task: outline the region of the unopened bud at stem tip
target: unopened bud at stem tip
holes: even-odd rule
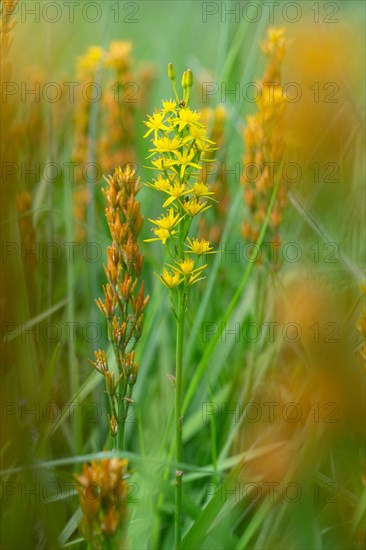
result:
[[[193,84],[193,74],[191,69],[188,69],[186,72],[186,84],[188,88],[191,88]]]
[[[175,80],[175,75],[174,68],[172,63],[169,63],[168,66],[168,76],[171,81]]]

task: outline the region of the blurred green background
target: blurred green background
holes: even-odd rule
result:
[[[284,26],[290,42],[284,63],[283,82],[298,81],[303,86],[304,102],[289,106],[289,124],[295,144],[289,151],[289,161],[298,162],[304,171],[300,182],[292,186],[280,235],[284,243],[294,242],[303,250],[300,262],[284,261],[279,271],[264,270],[224,251],[244,247],[241,228],[246,215],[240,180],[233,171],[225,180],[230,201],[222,220],[224,250],[209,260],[208,280],[194,290],[187,318],[185,383],[191,397],[184,421],[184,537],[182,548],[293,549],[299,550],[364,548],[364,366],[356,357],[364,336],[357,328],[364,305],[359,287],[364,277],[365,258],[364,199],[365,6],[363,2],[216,2],[147,0],[135,2],[77,2],[74,22],[70,23],[68,2],[20,2],[11,53],[14,80],[22,81],[31,67],[41,66],[47,82],[76,81],[76,61],[91,45],[107,48],[112,40],[132,41],[135,67],[150,66],[152,76],[145,103],[134,111],[135,153],[142,183],[152,176],[144,167],[150,142],[143,140],[145,116],[173,95],[166,73],[167,63],[173,62],[178,76],[189,66],[196,76],[191,105],[196,109],[223,105],[227,113],[224,144],[218,155],[232,171],[242,160],[245,147],[242,135],[247,115],[257,111],[254,103],[216,92],[206,105],[202,100],[202,82],[214,82],[229,90],[261,78],[267,62],[259,47],[269,26]],[[3,260],[2,320],[43,327],[48,323],[99,323],[103,336],[96,342],[88,341],[79,327],[72,341],[64,330],[59,343],[17,333],[2,347],[2,400],[13,408],[5,409],[1,446],[3,491],[2,544],[3,548],[86,548],[77,528],[81,513],[72,485],[73,475],[87,459],[98,458],[108,438],[103,381],[87,362],[97,347],[108,347],[105,325],[94,303],[105,280],[102,266],[109,237],[105,222],[101,180],[93,184],[93,203],[84,221],[87,239],[95,240],[103,251],[103,259],[91,264],[78,252],[75,261],[38,262],[34,271],[19,258]],[[138,352],[140,371],[134,394],[136,403],[126,435],[131,481],[137,488],[137,502],[128,503],[130,515],[127,548],[173,548],[174,487],[170,481],[174,467],[171,451],[174,393],[167,375],[174,373],[175,327],[167,292],[153,275],[163,263],[162,246],[140,244],[145,255],[144,279],[151,299]],[[34,133],[12,149],[12,131],[38,106],[20,102],[18,97],[7,99],[15,107],[6,123],[6,159],[27,163],[31,140],[35,149],[33,161],[67,163],[72,156],[77,105],[71,104],[61,122],[52,103],[41,104],[42,139],[38,145]],[[72,186],[64,171],[54,186],[46,185],[40,177],[31,186],[34,237],[43,247],[49,242],[63,243],[77,240]],[[299,402],[308,411],[315,401],[325,415],[328,402],[336,403],[341,414],[336,425],[311,421],[312,414],[297,423],[252,423],[227,412],[252,402]],[[228,331],[255,322],[299,322],[305,338],[293,346],[280,335],[270,342],[267,333],[256,343],[228,334],[211,344],[205,337],[205,322],[217,328],[225,321]],[[248,483],[270,482],[297,482],[305,494],[296,504],[280,498],[272,503],[265,495],[256,503],[228,491]],[[15,196],[25,184],[16,177],[2,184],[5,196],[2,213],[3,242],[20,242]],[[313,105],[309,86],[319,81],[320,86],[334,80],[339,87],[338,103]],[[82,423],[80,434],[67,406],[72,401],[82,409],[95,402],[103,413],[94,421]],[[335,344],[315,346],[309,326],[337,323],[339,339]],[[68,411],[52,422],[19,412],[52,402]],[[156,196],[144,187],[139,196],[145,218],[159,216],[161,206]],[[317,180],[311,168],[316,162],[324,168],[328,162],[337,164],[336,182],[328,182],[323,171]],[[228,307],[247,273],[247,282],[227,320]],[[216,413],[203,422],[203,408],[209,404]],[[72,372],[78,372],[78,392],[71,391]],[[62,6],[61,20],[51,24],[57,9],[52,4]],[[48,484],[55,486],[51,496],[41,491]],[[297,22],[285,21],[294,17],[294,9],[302,10]],[[143,237],[150,237],[150,224],[146,220]],[[99,12],[102,18],[94,23],[86,21]],[[328,254],[335,251],[335,261],[327,262]],[[34,21],[33,9],[40,13],[40,21]],[[328,495],[335,489],[335,503]],[[96,132],[106,131],[101,122]],[[274,22],[267,16],[274,9]]]

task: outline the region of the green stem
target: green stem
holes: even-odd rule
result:
[[[178,287],[177,330],[176,357],[176,390],[175,413],[176,435],[176,466],[175,497],[175,549],[180,548],[182,520],[182,478],[183,474],[178,468],[178,464],[182,462],[183,453],[182,448],[182,391],[183,387],[182,380],[183,348],[185,311],[185,292],[183,287]]]
[[[213,483],[219,484],[218,483],[217,457],[217,452],[216,448],[217,444],[216,437],[216,431],[215,416],[211,414],[210,419],[210,424],[211,446],[211,451],[212,461],[214,472],[213,479],[212,477]],[[207,367],[207,372],[209,392],[209,396],[211,407],[213,404],[213,395],[212,386],[211,382],[209,369]]]
[[[70,393],[73,400],[78,393],[80,383],[79,376],[79,367],[76,358],[76,348],[74,339],[72,337],[68,344],[68,358],[70,382]],[[68,261],[66,269],[66,278],[68,302],[66,310],[67,320],[70,325],[75,319],[75,270],[73,261]],[[64,202],[66,227],[65,227],[67,242],[74,242],[73,220],[69,213],[72,209],[72,185],[66,177],[65,184],[65,191]],[[79,401],[76,411],[74,429],[74,437],[76,453],[79,454],[82,452],[82,411]]]
[[[222,330],[231,316],[238,302],[247,283],[253,268],[255,255],[257,254],[256,249],[261,247],[263,242],[268,225],[271,212],[277,195],[280,179],[278,179],[275,185],[268,208],[267,213],[254,249],[251,257],[244,272],[238,288],[221,320],[221,330],[217,332],[204,353],[199,363],[186,392],[183,407],[183,414],[187,411],[199,382],[204,371],[207,367],[208,361],[215,348],[215,347],[221,336]],[[167,424],[164,441],[167,441],[172,427],[171,417]],[[168,454],[168,461],[170,461],[174,455],[174,441],[172,439]],[[161,509],[164,501],[164,494],[160,493],[158,499],[157,507],[158,511]],[[168,479],[169,471],[167,467],[164,473],[164,479]],[[158,527],[157,526],[155,539],[158,541],[159,537]],[[280,166],[280,173],[282,168],[282,163]],[[159,548],[159,546],[154,546],[154,548]]]
[[[130,404],[132,399],[133,387],[132,385],[128,384],[127,393],[127,398],[125,401],[124,421],[124,427],[125,427],[128,416],[128,412]],[[122,440],[122,448],[124,442]]]
[[[125,410],[125,402],[124,398],[126,394],[126,381],[124,376],[119,383],[118,418],[117,446],[118,450],[123,450],[123,446],[125,426],[126,415]]]

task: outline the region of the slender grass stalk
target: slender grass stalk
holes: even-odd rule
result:
[[[88,129],[87,154],[87,160],[88,166],[97,166],[97,150],[98,119],[100,106],[99,101],[92,103],[90,111],[90,117]],[[93,179],[87,178],[88,197],[87,210],[87,214],[86,218],[87,222],[87,238],[89,243],[93,243],[95,239],[97,227],[96,224],[96,214],[95,209],[96,205],[95,192],[95,172],[93,175]],[[90,296],[97,296],[98,292],[98,281],[97,266],[96,262],[92,262],[90,267],[91,271],[91,276],[89,280],[90,290]],[[97,323],[97,314],[91,299],[90,317],[93,323]],[[100,85],[102,73],[102,67],[99,67],[96,76],[96,84]]]
[[[68,298],[66,312],[68,323],[72,323],[75,318],[75,294],[74,289],[75,283],[74,262],[68,260],[66,270],[67,292]],[[80,383],[78,366],[76,360],[76,355],[75,342],[72,337],[68,343],[68,357],[70,384],[70,393],[73,398],[78,392]],[[64,202],[66,226],[66,234],[67,242],[74,242],[73,222],[70,213],[72,210],[72,184],[67,178],[64,184],[65,191],[64,198]],[[75,411],[74,434],[75,447],[77,453],[81,453],[82,449],[82,414],[81,407],[77,406]]]
[[[216,449],[217,441],[216,431],[215,416],[210,414],[210,424],[211,446],[211,452],[212,462],[214,470],[213,483],[218,483],[217,460],[217,447]],[[211,383],[209,369],[207,369],[208,383],[210,404],[212,408],[213,402],[213,396],[212,385]]]
[[[52,104],[47,106],[47,134],[48,155],[47,162],[52,163],[56,160],[54,136],[54,121]],[[52,304],[53,288],[53,263],[48,261],[47,264],[47,309],[51,308]],[[46,228],[47,242],[52,243],[54,240],[54,220],[52,216],[49,216],[46,221]],[[46,36],[48,48],[48,52],[47,59],[49,74],[51,74],[52,60],[52,40],[50,31],[48,27]],[[49,212],[51,212],[54,204],[54,187],[48,182],[47,197],[47,205]],[[47,355],[51,356],[51,343],[47,342]],[[47,320],[51,323],[51,317]]]
[[[254,249],[238,287],[229,304],[225,312],[219,325],[219,329],[211,339],[193,376],[185,396],[183,407],[183,414],[188,408],[210,358],[217,344],[221,337],[223,331],[234,310],[238,303],[244,289],[248,281],[255,264],[254,263],[255,257],[258,252]],[[275,201],[280,183],[280,178],[278,177],[272,193],[271,199],[268,208],[265,219],[263,223],[255,246],[261,248],[267,229],[269,220]],[[282,162],[279,168],[282,169]]]
[[[266,284],[267,284],[266,273],[259,271],[256,289],[256,301],[257,305],[256,314],[256,321],[259,327],[263,326],[265,312]],[[249,397],[252,390],[254,371],[255,373],[256,362],[258,355],[258,350],[260,343],[257,339],[253,344],[251,352],[251,358],[246,372],[245,383],[245,388],[243,398],[243,402],[250,398]]]
[[[176,389],[175,412],[176,436],[176,467],[175,522],[175,546],[179,549],[181,538],[182,490],[182,480],[183,472],[178,469],[178,464],[182,462],[183,457],[182,436],[182,403],[183,381],[183,373],[182,369],[183,361],[183,348],[184,334],[185,312],[185,293],[182,287],[178,287],[177,325],[176,358]]]

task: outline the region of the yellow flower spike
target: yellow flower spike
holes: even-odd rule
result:
[[[256,100],[257,109],[254,115],[248,116],[243,131],[245,150],[242,163],[246,166],[255,165],[262,176],[258,179],[251,171],[242,175],[241,182],[243,186],[244,198],[248,211],[242,227],[242,236],[249,241],[256,241],[261,228],[270,199],[275,186],[276,178],[270,175],[267,164],[280,165],[286,157],[286,136],[287,132],[285,112],[286,104],[286,96],[282,82],[282,64],[288,41],[285,36],[285,28],[270,28],[267,32],[266,40],[262,45],[262,50],[268,58],[268,62],[260,83],[264,92]],[[283,210],[288,200],[288,187],[285,182],[281,182],[274,202],[265,237],[266,242],[278,243],[280,239],[279,231],[282,218]],[[269,258],[265,259],[270,262]]]
[[[158,278],[166,287],[171,289],[177,286],[183,282],[184,278],[180,276],[178,272],[170,273],[169,272],[166,268],[163,268],[163,272],[161,276],[155,274]]]
[[[156,236],[155,238],[145,239],[144,242],[148,242],[161,241],[163,245],[165,245],[168,239],[171,238],[177,234],[177,230],[171,230],[164,228],[153,228],[152,230]]]
[[[173,208],[171,208],[168,215],[164,215],[157,219],[158,220],[149,219],[150,222],[156,225],[160,228],[170,230],[174,228],[183,218],[185,216],[180,216],[180,214],[179,213],[175,213]]]
[[[196,216],[198,214],[203,212],[211,207],[211,205],[208,205],[207,202],[199,203],[195,197],[187,202],[183,203],[183,207],[186,213],[192,217]]]
[[[169,129],[163,123],[165,115],[165,113],[156,112],[152,116],[148,115],[148,121],[144,121],[144,124],[149,128],[148,132],[144,135],[144,139],[148,136],[153,132],[155,132],[155,139],[157,139],[158,135],[158,133],[157,135],[158,130],[166,131]]]
[[[194,239],[187,238],[187,240],[188,244],[186,244],[187,248],[188,248],[187,253],[192,253],[198,255],[208,254],[212,254],[216,253],[213,249],[210,242],[204,239],[192,238]]]
[[[162,284],[171,290],[177,287],[175,291],[170,293],[171,305],[177,325],[175,382],[175,421],[176,435],[175,460],[177,464],[184,462],[182,432],[183,375],[184,353],[185,319],[189,301],[189,287],[203,279],[203,272],[207,265],[198,266],[204,254],[213,252],[210,242],[196,238],[190,240],[188,236],[193,217],[211,207],[207,202],[200,201],[201,196],[210,199],[213,194],[205,183],[203,172],[203,162],[213,161],[212,152],[216,144],[207,137],[207,125],[201,119],[201,114],[192,110],[188,106],[193,80],[192,71],[188,69],[182,77],[183,97],[178,98],[174,68],[169,64],[168,75],[173,85],[176,101],[162,101],[163,108],[160,112],[162,118],[149,119],[150,128],[148,135],[155,129],[153,144],[151,166],[147,167],[164,173],[153,183],[148,185],[168,195],[162,207],[169,207],[169,213],[155,220],[149,220],[156,226],[153,230],[156,238],[147,241],[160,240],[167,245],[169,238],[174,237],[174,245],[166,247],[172,262],[163,268],[162,275],[156,275]],[[179,548],[181,543],[183,475],[182,471],[176,469],[175,488],[175,547]]]

